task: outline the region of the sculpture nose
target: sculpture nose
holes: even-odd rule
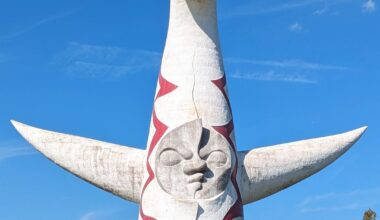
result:
[[[196,159],[198,160],[193,160],[189,162],[189,163],[185,165],[183,169],[185,174],[190,175],[197,173],[203,173],[205,171],[206,167],[206,162],[200,159]]]

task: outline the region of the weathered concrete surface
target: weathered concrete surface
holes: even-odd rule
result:
[[[222,57],[219,42],[215,0],[170,0],[170,16],[168,33],[162,61],[160,74],[156,92],[152,119],[147,146],[147,154],[145,172],[142,191],[140,209],[140,219],[179,219],[209,219],[219,219],[232,220],[243,216],[241,197],[239,191],[236,177],[237,171],[237,159],[232,116],[228,95]],[[177,140],[186,142],[187,138],[183,132],[181,137],[171,133],[188,123],[201,118],[203,127],[212,133],[218,133],[230,145],[231,169],[225,179],[211,179],[200,186],[210,189],[207,191],[198,191],[192,199],[189,188],[191,184],[184,185],[182,189],[178,186],[169,186],[177,180],[166,180],[164,184],[160,183],[168,174],[161,172],[159,167],[160,143],[167,136],[177,136]],[[166,172],[172,172],[184,177],[183,169],[166,169]],[[213,146],[223,152],[227,149],[224,145]],[[167,204],[165,208],[157,208],[154,204],[163,203]],[[195,126],[192,134],[196,134],[196,129],[201,131],[200,126]],[[193,147],[197,147],[198,139],[194,138]],[[218,190],[218,186],[226,184],[223,190]],[[216,188],[211,189],[211,185]],[[181,182],[177,184],[185,184]]]
[[[223,192],[227,186],[233,165],[235,162],[230,144],[225,139],[222,135],[218,134],[214,129],[207,129],[202,126],[202,120],[198,119],[187,123],[171,131],[168,135],[164,136],[158,147],[156,155],[156,171],[158,182],[164,191],[176,198],[181,200],[192,199],[209,199],[217,196]]]
[[[216,12],[216,0],[171,0],[169,29],[155,96],[152,118],[146,151],[38,129],[14,122],[16,129],[33,145],[55,163],[87,181],[121,197],[140,204],[139,220],[170,220],[174,219],[189,220],[206,220],[210,219],[236,220],[243,219],[242,205],[266,197],[299,181],[315,173],[335,160],[349,148],[364,132],[365,128],[339,135],[267,147],[245,152],[237,152],[235,141],[233,120],[219,42]]]
[[[68,171],[106,191],[110,192],[122,198],[136,203],[140,203],[141,182],[143,175],[145,151],[137,149],[76,136],[39,129],[15,121],[11,121],[20,134],[38,150],[55,163]],[[250,151],[244,151],[238,152],[238,162],[239,166],[238,179],[244,205],[271,195],[296,183],[319,171],[334,161],[347,151],[362,135],[368,127],[363,127],[352,131],[336,135],[258,148]]]
[[[138,203],[140,202],[140,191],[142,178],[144,157],[145,157],[145,151],[137,149],[114,144],[107,143],[86,138],[49,131],[35,128],[12,120],[13,125],[22,136],[39,151],[55,163],[65,169],[79,177],[91,183],[104,190],[112,193],[127,200]]]
[[[236,163],[234,150],[226,139],[212,128],[204,128],[201,119],[198,119],[184,124],[172,130],[165,135],[157,146],[157,151],[155,155],[154,173],[155,177],[152,181],[150,186],[145,192],[150,198],[144,206],[150,212],[143,212],[157,219],[223,219],[231,208],[234,203],[235,194],[231,177],[232,169]],[[153,210],[154,204],[164,204],[166,205]]]
[[[300,141],[260,148],[249,151],[239,152],[239,173],[240,179],[239,184],[242,195],[243,203],[247,204],[269,196],[298,182],[314,174],[333,162],[344,153],[360,138],[367,128],[366,126],[352,131],[337,135]]]

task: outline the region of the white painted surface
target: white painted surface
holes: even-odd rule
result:
[[[58,165],[81,178],[97,186],[122,198],[137,203],[141,202],[139,197],[143,168],[143,160],[145,156],[145,152],[141,150],[80,137],[39,129],[14,121],[12,123],[24,138],[43,154]],[[282,144],[254,149],[250,151],[239,152],[239,184],[243,199],[243,203],[247,204],[262,199],[290,186],[314,174],[334,161],[347,151],[361,136],[365,132],[366,126],[346,133],[325,137]]]
[[[215,0],[170,0],[170,16],[168,33],[161,66],[161,74],[164,79],[178,87],[175,90],[155,100],[154,108],[157,118],[168,127],[166,134],[170,134],[172,130],[188,122],[198,119],[202,119],[203,126],[207,128],[226,125],[231,121],[232,117],[227,100],[223,93],[212,81],[224,78],[224,69],[220,52]],[[157,173],[154,173],[154,179],[149,183],[149,169],[145,167],[144,183],[148,182],[146,189],[143,193],[142,198],[141,209],[145,215],[159,219],[178,219],[179,217],[189,219],[222,219],[236,202],[238,197],[236,191],[231,183],[227,184],[227,189],[217,196],[206,200],[200,199],[193,199],[181,200],[172,196],[165,196],[166,192],[162,188],[157,180]],[[156,163],[158,143],[148,161],[153,171],[157,170]],[[152,121],[147,146],[150,146],[156,130]],[[162,207],[158,208],[150,204],[167,203],[167,209]],[[158,82],[156,95],[161,88]],[[196,204],[203,204],[204,211]],[[188,216],[180,214],[184,211]],[[230,176],[227,181],[232,181]],[[233,156],[235,162],[235,152]],[[140,219],[144,218],[140,214]]]
[[[11,121],[19,133],[31,144],[39,151],[55,163],[65,169],[77,176],[91,183],[104,190],[112,193],[127,200],[134,202],[139,203],[140,199],[140,192],[143,169],[143,165],[145,154],[143,150],[103,142],[81,137],[44,130],[36,128],[15,121]]]
[[[161,73],[164,78],[179,87],[171,93],[157,100],[155,106],[158,117],[170,128],[175,128],[185,123],[201,117],[205,126],[223,125],[229,122],[231,118],[231,114],[228,108],[227,101],[221,92],[211,81],[224,77],[224,69],[219,44],[216,11],[216,4],[215,0],[171,0],[170,5],[170,17],[168,33],[161,66]]]
[[[294,142],[255,149],[248,151],[239,153],[240,165],[239,169],[240,179],[239,183],[242,194],[243,203],[247,204],[271,195],[296,183],[314,174],[333,162],[349,149],[361,136],[368,127],[363,127],[352,131],[337,135]]]

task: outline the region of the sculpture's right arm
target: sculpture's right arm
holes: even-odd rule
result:
[[[248,151],[243,151],[238,153],[239,166],[238,175],[239,188],[242,196],[243,204],[247,204],[261,199],[273,194],[286,188],[314,174],[330,164],[343,154],[359,139],[366,129],[366,126],[352,131],[337,135],[300,141],[259,148]]]
[[[95,185],[100,188],[132,202],[140,203],[140,191],[143,174],[143,165],[145,154],[143,150],[94,140],[86,138],[49,131],[36,128],[18,122],[12,121],[12,123],[22,136],[39,151],[52,161],[75,175]]]

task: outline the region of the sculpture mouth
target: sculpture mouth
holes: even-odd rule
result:
[[[196,173],[194,174],[190,176],[189,175],[188,182],[189,184],[194,183],[201,183],[201,185],[204,181],[204,174],[202,173]]]
[[[203,187],[202,185],[204,181],[204,174],[202,173],[196,173],[189,176],[188,181],[188,188],[190,191],[194,199],[197,197],[197,192],[201,191]]]

